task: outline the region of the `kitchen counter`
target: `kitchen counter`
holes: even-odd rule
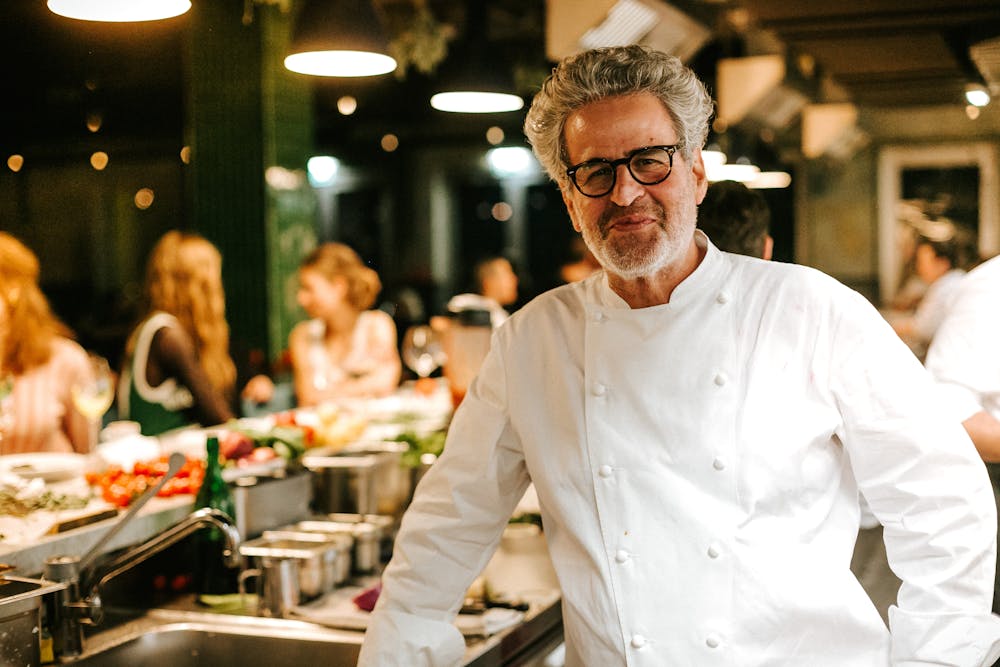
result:
[[[30,544],[11,544],[0,541],[0,562],[14,566],[16,573],[25,576],[36,576],[41,573],[45,560],[51,556],[70,555],[82,556],[115,524],[116,517],[54,535],[43,535]],[[188,515],[193,510],[193,496],[186,495],[162,498],[154,496],[105,547],[105,553],[145,541]]]

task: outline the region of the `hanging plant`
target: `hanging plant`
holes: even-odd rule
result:
[[[440,62],[444,60],[447,54],[449,42],[454,39],[456,32],[455,27],[437,20],[423,1],[417,3],[412,19],[407,22],[407,27],[397,33],[388,46],[391,54],[399,64],[395,74],[399,78],[404,78],[406,70],[411,67],[424,74],[431,74]]]

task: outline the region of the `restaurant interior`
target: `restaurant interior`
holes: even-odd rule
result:
[[[341,602],[357,617],[393,547],[393,533],[417,483],[441,451],[457,396],[453,376],[421,385],[443,362],[436,356],[425,373],[403,356],[411,371],[389,396],[291,408],[288,356],[289,333],[306,315],[297,301],[300,262],[314,247],[329,240],[349,245],[382,280],[376,307],[393,317],[399,337],[443,313],[453,295],[469,291],[478,259],[508,257],[520,280],[514,309],[565,280],[562,268],[576,260],[573,231],[561,194],[535,161],[521,129],[533,94],[559,59],[599,45],[641,43],[679,57],[704,80],[717,106],[704,154],[710,181],[739,180],[762,195],[770,210],[774,261],[811,265],[857,290],[888,315],[914,275],[914,238],[944,226],[968,240],[974,261],[1000,254],[1000,34],[1000,4],[993,0],[844,0],[835,3],[741,0],[171,0],[185,11],[151,21],[65,16],[97,2],[70,0],[0,2],[0,53],[8,62],[0,127],[0,229],[22,240],[40,258],[42,291],[82,345],[119,367],[126,339],[142,312],[144,272],[150,251],[169,229],[194,230],[220,249],[231,351],[238,365],[253,364],[289,390],[288,404],[227,422],[167,430],[159,440],[134,432],[115,440],[114,410],[91,419],[100,475],[85,476],[77,453],[67,475],[43,481],[83,484],[81,515],[53,519],[46,509],[0,521],[0,556],[17,572],[45,578],[32,594],[0,596],[0,607],[44,596],[24,610],[27,650],[71,658],[82,664],[150,664],[165,644],[136,639],[192,611],[178,603],[192,561],[181,540],[206,525],[227,540],[230,558],[257,566],[238,575],[258,579],[258,606],[250,613],[244,599],[202,628],[184,624],[176,645],[197,645],[205,664],[355,664],[363,628],[343,624]],[[541,656],[558,654],[563,638],[558,586],[530,492],[528,509],[509,523],[482,577],[512,587],[534,586],[535,599],[495,599],[521,614],[498,630],[472,629],[465,664],[559,665]],[[208,511],[191,485],[156,496],[183,466],[214,463],[220,433],[236,520]],[[99,589],[107,584],[112,594],[153,608],[116,630],[83,637],[78,616],[102,613]],[[317,71],[294,53],[346,49],[378,52],[371,71]],[[111,473],[149,477],[114,501],[91,493],[119,484]],[[268,625],[266,615],[288,620],[319,599],[311,625]],[[880,613],[896,597],[897,578],[879,579]],[[105,555],[113,555],[107,575],[91,583],[82,573]],[[236,458],[266,450],[265,469],[240,470]],[[499,108],[469,107],[472,93],[488,93]],[[0,664],[17,664],[12,641],[0,642]],[[44,639],[36,626],[41,613],[55,633]],[[273,546],[298,539],[295,553]],[[479,363],[491,342],[478,339]],[[193,637],[209,627],[211,642]]]
[[[762,190],[772,210],[775,259],[815,266],[862,292],[878,305],[891,301],[906,267],[898,241],[902,203],[951,193],[950,215],[973,229],[983,256],[1000,251],[1000,200],[997,162],[1000,116],[997,103],[974,107],[965,96],[970,89],[1000,95],[1000,6],[988,0],[853,0],[837,3],[791,3],[768,0],[376,0],[366,4],[398,61],[394,72],[370,76],[314,76],[288,71],[282,61],[305,24],[364,32],[363,18],[337,2],[322,3],[321,16],[301,0],[219,0],[196,3],[183,15],[158,21],[115,23],[77,20],[56,15],[41,0],[3,4],[0,46],[9,63],[0,136],[6,166],[0,173],[0,227],[23,239],[41,257],[43,285],[55,308],[85,343],[114,359],[135,314],[146,256],[156,239],[169,228],[195,229],[220,246],[233,340],[273,361],[280,359],[290,327],[302,316],[294,301],[296,262],[317,241],[338,240],[351,245],[383,278],[380,305],[406,325],[398,303],[402,290],[417,290],[424,307],[404,317],[425,318],[441,310],[449,295],[466,290],[471,265],[477,257],[504,253],[519,271],[521,303],[559,283],[558,267],[569,260],[573,233],[557,190],[527,153],[521,129],[527,102],[556,59],[590,42],[639,41],[680,56],[706,81],[718,105],[708,148],[724,153],[730,167],[747,162],[780,179]],[[462,76],[506,88],[526,103],[514,111],[469,113],[434,110],[428,100]]]

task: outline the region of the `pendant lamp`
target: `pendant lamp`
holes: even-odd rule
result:
[[[446,66],[442,68],[438,90],[430,99],[431,106],[439,111],[469,113],[490,113],[516,111],[524,106],[524,99],[516,94],[508,63],[491,59],[486,48],[486,3],[475,0],[468,0],[466,11],[466,32],[464,44],[453,52]]]
[[[191,0],[47,0],[47,7],[55,14],[69,18],[82,20],[112,22],[133,22],[157,20],[175,17],[185,13],[191,8]]]
[[[285,67],[294,72],[317,76],[340,77],[356,77],[377,75],[392,72],[397,66],[395,59],[388,55],[388,40],[370,0],[306,0],[302,4],[294,23],[288,56],[284,60]]]

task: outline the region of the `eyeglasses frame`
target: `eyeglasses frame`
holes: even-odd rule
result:
[[[590,159],[567,168],[566,175],[580,193],[586,197],[595,198],[603,197],[613,191],[617,183],[618,166],[625,165],[629,173],[636,182],[642,185],[649,186],[658,184],[666,180],[672,172],[674,154],[680,149],[680,143],[671,145],[654,145],[639,147],[630,151],[622,158],[611,160],[604,158]],[[669,168],[663,178],[653,181],[646,182],[638,178],[631,169],[631,160],[640,153],[653,149],[663,150],[668,153]],[[583,191],[575,177],[577,170],[587,165],[596,163],[608,164],[612,170],[612,176],[611,183],[607,191],[599,194],[589,194]]]

